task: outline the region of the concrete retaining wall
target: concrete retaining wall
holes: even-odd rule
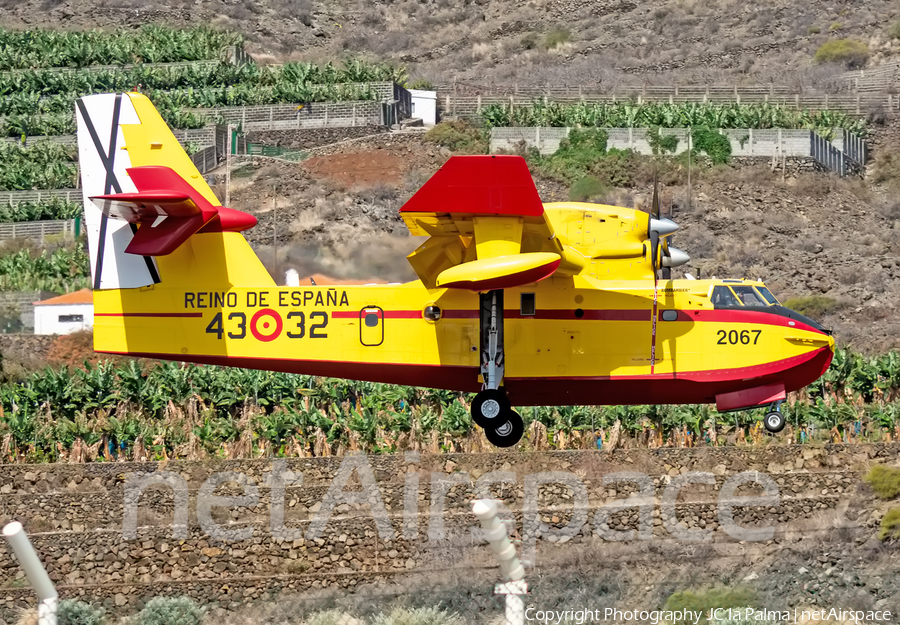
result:
[[[801,157],[810,157],[810,142],[812,131],[775,129],[767,130],[741,129],[728,129],[720,132],[729,138],[732,146],[732,157],[772,156]],[[517,142],[524,141],[526,145],[537,147],[543,156],[552,154],[558,149],[560,141],[568,135],[570,128],[545,128],[503,127],[491,129],[490,151],[513,150]],[[616,128],[605,129],[609,136],[607,148],[631,149],[641,154],[653,154],[648,138],[648,130],[643,128]],[[660,137],[674,136],[679,139],[675,153],[685,152],[688,148],[688,129],[660,129]],[[842,149],[842,135],[831,142],[838,150]]]

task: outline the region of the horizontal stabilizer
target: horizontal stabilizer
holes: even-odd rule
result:
[[[171,217],[165,218],[160,222],[143,222],[126,249],[127,253],[145,256],[158,256],[170,254],[204,225],[202,214],[198,213],[188,217]]]
[[[173,170],[164,166],[145,166],[126,169],[137,188],[138,192],[108,194],[91,197],[92,202],[108,217],[120,219],[139,226],[124,252],[145,256],[158,256],[170,254],[191,236],[199,231],[243,231],[256,224],[256,218],[240,211],[213,205],[189,183]]]
[[[483,291],[516,287],[536,282],[546,278],[553,274],[559,266],[561,258],[558,254],[545,252],[533,252],[487,258],[456,265],[443,271],[438,275],[436,283],[438,287]]]
[[[200,214],[200,209],[191,199],[188,195],[176,192],[159,191],[154,192],[110,194],[92,197],[93,202],[108,216],[137,224],[149,217],[155,218],[161,216],[185,217]]]

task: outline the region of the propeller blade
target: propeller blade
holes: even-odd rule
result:
[[[659,266],[658,262],[659,242],[659,233],[653,229],[650,233],[651,257],[652,266],[655,277],[656,275],[656,271]]]
[[[656,220],[660,220],[660,207],[659,203],[658,182],[658,172],[655,172],[654,179],[654,189],[651,210],[651,214]]]

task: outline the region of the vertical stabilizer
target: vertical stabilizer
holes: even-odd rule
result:
[[[89,197],[114,193],[130,193],[138,191],[126,171],[132,164],[121,125],[137,125],[141,122],[129,97],[125,94],[99,94],[82,98],[76,101],[77,133],[86,226],[91,263],[92,284],[94,289],[136,288],[160,282],[157,265],[153,258],[125,253],[125,249],[131,242],[137,229],[135,225],[122,220],[112,219],[93,203]]]

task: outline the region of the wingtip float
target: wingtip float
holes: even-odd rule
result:
[[[690,259],[670,244],[677,225],[659,215],[658,193],[650,214],[622,207],[572,202],[542,204],[524,159],[514,156],[453,156],[399,211],[411,234],[429,237],[408,259],[419,279],[403,285],[277,287],[241,233],[256,222],[251,215],[222,207],[151,104],[139,94],[106,94],[82,98],[77,105],[78,136],[95,301],[95,350],[103,352],[477,392],[472,417],[495,446],[515,445],[524,430],[515,405],[716,403],[723,410],[770,406],[765,425],[774,432],[785,426],[778,408],[786,393],[803,387],[821,376],[833,357],[834,339],[819,324],[781,306],[759,281],[670,279],[668,270]]]

